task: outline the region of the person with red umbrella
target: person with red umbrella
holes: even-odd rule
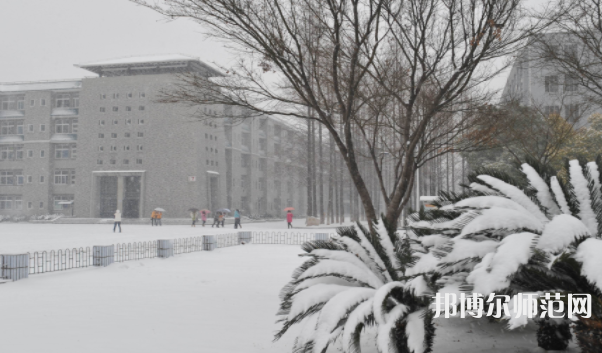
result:
[[[288,207],[284,209],[287,213],[286,219],[288,224],[288,229],[293,228],[292,223],[293,219],[293,216],[292,211],[295,209],[292,207]]]
[[[211,212],[208,210],[204,209],[200,211],[201,215],[202,225],[204,227],[206,223],[207,219],[207,215]]]

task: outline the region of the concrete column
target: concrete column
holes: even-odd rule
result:
[[[123,176],[119,176],[118,178],[117,197],[117,209],[119,209],[123,216],[123,209],[124,189],[125,185]]]

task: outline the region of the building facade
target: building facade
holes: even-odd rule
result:
[[[295,163],[295,150],[290,138],[296,131],[284,121],[270,117],[258,117],[238,123],[219,117],[227,108],[219,105],[202,107],[202,114],[209,119],[198,119],[199,109],[179,104],[164,104],[156,102],[161,92],[175,82],[177,73],[192,71],[209,78],[221,74],[196,58],[180,55],[166,56],[130,58],[92,63],[78,66],[99,75],[95,77],[67,81],[0,84],[0,214],[17,215],[33,215],[61,213],[77,217],[108,218],[119,208],[125,218],[147,218],[156,206],[166,209],[165,217],[186,217],[191,207],[215,210],[221,208],[239,209],[246,215],[281,216],[283,207],[293,206],[303,214],[305,193],[295,177],[302,166]]]

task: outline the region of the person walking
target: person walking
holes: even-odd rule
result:
[[[162,212],[158,211],[157,212],[155,220],[155,225],[160,226],[162,226]]]
[[[120,210],[116,210],[115,214],[114,215],[114,227],[113,231],[114,233],[117,227],[118,225],[119,227],[119,231],[121,234],[121,214]]]
[[[151,226],[155,226],[156,224],[157,211],[153,210],[153,212],[151,214]]]
[[[288,224],[288,229],[293,228],[292,223],[293,219],[293,215],[291,211],[289,210],[287,213],[286,219]]]
[[[219,228],[220,222],[219,218],[221,214],[222,213],[216,212],[214,216],[214,221],[212,225],[212,228],[217,225],[217,228]]]
[[[196,222],[198,218],[198,213],[196,211],[192,211],[194,212],[191,212],[192,223],[192,227],[196,227]]]
[[[234,213],[234,227],[236,230],[239,226],[242,230],[241,219],[240,213],[238,209],[236,209]]]
[[[207,220],[207,215],[205,211],[201,211],[201,214],[202,226],[205,227],[205,224]]]
[[[222,212],[221,214],[220,212],[218,220],[218,226],[221,222],[222,228],[224,228],[225,219],[225,216]]]

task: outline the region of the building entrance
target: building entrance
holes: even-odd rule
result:
[[[120,210],[124,218],[140,218],[140,213],[142,178],[139,176],[100,176],[98,180],[100,193],[99,198],[99,217],[104,218],[113,218],[116,210]]]
[[[118,176],[101,176],[100,179],[100,218],[112,218],[115,212],[118,208],[118,200],[117,196],[118,190]]]

